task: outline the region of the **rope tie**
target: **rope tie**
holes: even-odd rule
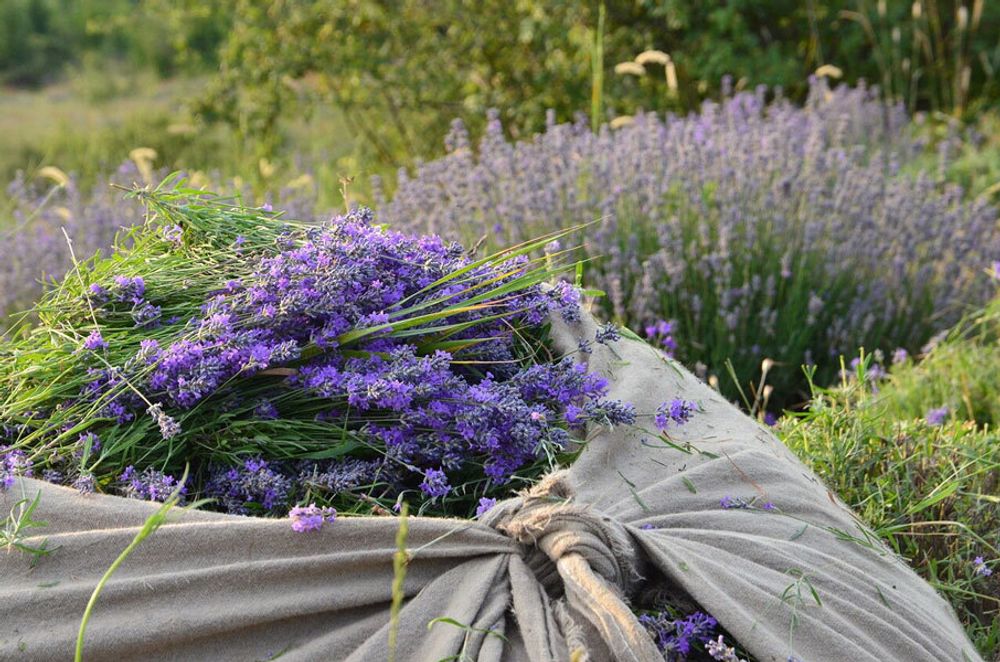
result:
[[[602,642],[614,659],[631,662],[650,662],[663,659],[650,637],[626,604],[626,600],[642,580],[636,548],[627,530],[618,522],[587,506],[574,503],[567,471],[552,474],[520,496],[500,503],[488,512],[481,521],[520,543],[527,564],[551,598],[564,601],[570,623],[562,627],[576,626],[584,631],[584,640],[593,643]]]

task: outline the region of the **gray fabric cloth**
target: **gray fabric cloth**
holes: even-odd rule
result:
[[[596,345],[588,363],[610,380],[610,397],[632,402],[642,415],[637,426],[590,430],[580,457],[570,469],[548,477],[527,494],[500,503],[479,522],[411,517],[407,546],[411,557],[404,584],[406,600],[399,619],[397,660],[655,660],[659,654],[629,609],[630,602],[659,595],[700,604],[761,661],[877,660],[882,661],[980,660],[946,601],[862,527],[850,510],[771,434],[679,366],[639,341],[624,339],[609,346]],[[387,660],[396,522],[395,517],[343,518],[313,534],[294,534],[287,520],[253,519],[186,510],[158,530],[122,564],[99,599],[86,635],[85,660],[130,660]],[[0,660],[63,660],[71,657],[81,614],[97,581],[158,505],[101,495],[79,496],[74,491],[26,478],[0,497],[4,516],[16,499],[42,493],[37,518],[49,521],[41,534],[56,551],[33,566],[18,552],[0,554]],[[654,432],[651,415],[659,404],[676,396],[697,401],[701,409],[686,426],[669,429],[669,444]],[[595,323],[587,315],[579,325],[554,324],[554,340],[566,351],[594,335]],[[725,496],[774,502],[776,511],[719,507]],[[437,617],[453,618],[470,629],[442,622],[427,626]]]

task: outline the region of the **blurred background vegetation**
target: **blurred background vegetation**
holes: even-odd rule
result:
[[[946,127],[973,127],[993,149],[953,162],[955,180],[981,192],[997,181],[996,117],[991,112],[1000,98],[1000,4],[976,0],[708,0],[630,0],[572,3],[549,0],[225,0],[6,0],[0,7],[0,124],[0,179],[51,164],[73,173],[84,183],[118,165],[135,146],[154,148],[160,166],[242,175],[257,191],[273,187],[276,179],[293,179],[308,162],[330,204],[338,203],[340,175],[359,176],[355,195],[366,196],[368,177],[440,155],[450,121],[460,117],[475,134],[483,128],[487,109],[498,108],[509,138],[524,138],[543,128],[549,109],[560,122],[585,112],[594,124],[645,110],[685,112],[722,93],[723,76],[731,76],[736,89],[765,84],[796,100],[806,93],[809,74],[826,64],[848,84],[867,79],[914,113],[928,112],[926,129],[932,138]],[[647,50],[661,51],[667,58],[636,63],[634,57]]]

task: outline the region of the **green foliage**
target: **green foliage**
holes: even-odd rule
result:
[[[945,175],[948,179],[961,185],[971,195],[996,205],[1000,205],[1000,114],[993,110],[979,115],[974,123],[965,130],[966,139],[961,141],[951,140],[950,148],[952,151]],[[954,133],[953,123],[949,122],[949,130]],[[945,131],[938,125],[937,129],[939,133]]]
[[[514,127],[538,126],[547,108],[556,108],[563,115],[576,110],[590,95],[592,33],[587,26],[588,10],[558,3],[450,0],[441,3],[316,0],[308,2],[281,0],[265,4],[251,0],[240,0],[232,32],[222,52],[222,71],[203,110],[208,117],[225,119],[238,127],[243,135],[257,137],[265,154],[277,146],[280,117],[330,103],[342,109],[354,130],[364,135],[373,153],[391,162],[400,154],[417,155],[433,149],[451,118],[461,114],[480,119],[489,107],[502,107]]]
[[[893,369],[890,382],[881,389],[880,399],[893,419],[910,419],[923,417],[930,409],[946,406],[954,417],[960,420],[968,420],[993,428],[1000,426],[1000,382],[997,378],[1000,373],[1000,299],[996,299],[982,311],[972,316],[953,330],[919,362],[909,361]]]
[[[913,2],[877,0],[873,6],[868,0],[855,0],[852,7],[841,9],[839,16],[860,26],[876,70],[868,76],[870,80],[879,82],[889,96],[906,102],[910,112],[921,108],[961,115],[971,106],[987,105],[998,97],[1000,82],[996,74],[1000,61],[1000,7],[984,0],[944,0],[917,0]]]
[[[46,522],[33,519],[33,514],[40,501],[41,492],[38,492],[34,498],[25,497],[14,503],[8,516],[3,521],[3,527],[0,531],[0,548],[9,553],[14,549],[33,557],[32,562],[43,556],[48,555],[52,550],[48,548],[45,539],[37,544],[26,540],[34,537],[34,533],[29,534],[28,530],[46,526]]]
[[[20,0],[5,0],[0,6],[0,82],[18,85],[36,85],[50,81],[62,74],[64,65],[80,63],[88,54],[97,55],[106,60],[121,60],[141,68],[151,68],[161,75],[171,75],[183,69],[195,70],[214,65],[218,45],[224,37],[230,18],[228,2],[200,2],[195,0]]]
[[[836,64],[850,83],[862,78],[882,83],[890,96],[906,100],[912,109],[925,108],[960,113],[972,105],[983,105],[1000,94],[995,73],[1000,64],[1000,7],[976,1],[970,10],[954,0],[913,9],[910,2],[880,2],[872,8],[866,0],[702,2],[679,0],[610,3],[602,20],[602,3],[575,4],[544,0],[511,2],[454,0],[430,3],[419,0],[307,0],[238,0],[233,27],[221,53],[222,74],[199,107],[206,117],[225,120],[256,141],[261,154],[272,154],[281,142],[281,118],[330,103],[344,110],[353,130],[364,135],[373,155],[390,164],[437,152],[449,121],[458,115],[475,129],[489,108],[499,108],[502,122],[514,138],[542,129],[547,109],[561,122],[588,107],[607,119],[645,109],[688,110],[715,93],[723,76],[732,75],[738,86],[760,84],[780,86],[793,98],[804,95],[807,75],[823,64]],[[629,62],[649,48],[667,52],[675,85],[667,91],[660,63],[645,64],[652,75],[610,74],[618,63]]]
[[[1000,558],[1000,501],[996,496],[1000,488],[1000,435],[990,428],[977,427],[974,423],[953,421],[943,426],[932,426],[920,418],[908,417],[894,404],[894,390],[903,389],[913,395],[926,387],[920,382],[894,376],[874,395],[869,383],[858,379],[834,389],[816,389],[808,411],[782,419],[777,429],[779,436],[839,494],[887,543],[951,601],[977,647],[990,660],[1000,649],[1000,572],[989,577],[977,575],[973,560],[980,555],[994,568]],[[930,380],[950,380],[949,371],[959,366],[938,363],[931,359],[924,365],[904,368],[899,374],[921,369]]]
[[[63,31],[62,26],[55,24],[52,4],[43,0],[7,0],[0,4],[0,81],[15,84],[35,84],[43,81],[74,47],[80,33],[73,39]]]

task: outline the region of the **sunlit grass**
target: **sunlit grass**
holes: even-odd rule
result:
[[[816,389],[808,411],[782,419],[777,430],[782,439],[894,549],[951,602],[977,648],[990,660],[1000,651],[1000,570],[989,577],[976,572],[975,558],[983,557],[990,568],[1000,568],[1000,435],[990,426],[978,426],[972,421],[953,420],[941,425],[931,425],[920,416],[908,416],[897,400],[902,392],[911,399],[931,399],[937,385],[963,376],[949,371],[957,364],[932,360],[923,366],[905,367],[874,393],[870,382],[854,380],[832,389]],[[923,379],[913,380],[912,372],[921,371]],[[993,382],[993,398],[1000,389],[1000,384]]]

